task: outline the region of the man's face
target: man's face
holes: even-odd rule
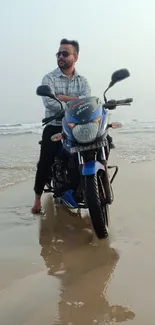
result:
[[[68,69],[73,66],[74,66],[75,62],[77,61],[78,57],[77,53],[75,51],[74,47],[71,45],[70,45],[64,44],[66,45],[61,45],[57,54],[57,62],[60,69]]]

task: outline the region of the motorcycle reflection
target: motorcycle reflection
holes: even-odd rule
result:
[[[109,242],[92,241],[92,234],[90,230],[85,230],[88,226],[84,219],[73,215],[69,215],[64,211],[57,211],[57,216],[54,218],[54,213],[53,202],[49,208],[49,201],[46,210],[46,216],[40,216],[40,236],[41,254],[48,269],[48,274],[60,278],[62,286],[59,308],[60,321],[54,324],[63,324],[76,325],[99,324],[103,323],[110,324],[131,320],[135,317],[134,313],[126,308],[119,305],[110,305],[106,294],[106,290],[109,284],[119,258],[119,256],[115,249],[111,247]]]

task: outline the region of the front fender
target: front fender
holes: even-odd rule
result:
[[[89,161],[84,164],[82,168],[82,175],[84,176],[96,174],[99,169],[103,170],[104,171],[105,171],[105,167],[98,161],[96,161],[92,160],[94,161]]]

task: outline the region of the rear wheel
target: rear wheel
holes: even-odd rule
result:
[[[98,178],[96,173],[95,175],[86,176],[85,179],[85,186],[87,203],[93,227],[97,237],[100,239],[104,239],[108,237],[107,226],[108,228],[108,207],[105,202],[105,195],[103,185],[101,180],[99,176]]]

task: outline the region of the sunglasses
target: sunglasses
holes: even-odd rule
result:
[[[72,54],[74,53],[70,53],[67,51],[58,51],[60,52],[56,53],[56,57],[59,58],[62,54],[63,57],[67,57],[71,54]]]

